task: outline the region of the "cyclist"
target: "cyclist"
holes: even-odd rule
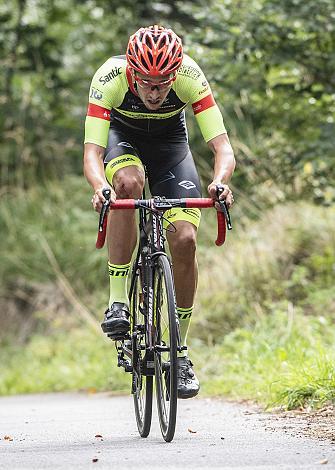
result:
[[[102,193],[103,188],[110,188],[112,204],[117,198],[141,198],[147,174],[151,194],[170,198],[201,197],[200,183],[188,142],[184,108],[190,103],[205,141],[214,154],[214,166],[213,179],[207,188],[211,198],[216,199],[216,185],[223,184],[224,190],[220,197],[225,200],[229,208],[233,202],[232,192],[227,184],[235,168],[235,159],[220,112],[204,74],[195,61],[183,52],[181,39],[170,29],[155,25],[140,29],[129,38],[126,54],[109,58],[97,71],[92,80],[85,129],[84,172],[94,191],[92,203],[95,210],[99,212],[105,199]],[[104,332],[115,338],[120,338],[128,332],[130,327],[129,300],[127,294],[127,278],[137,237],[134,211],[112,211],[108,216],[107,236],[110,289],[109,305],[101,325]],[[174,209],[167,212],[165,216],[178,230],[166,232],[172,258],[176,292],[177,310],[179,318],[182,341],[186,347],[186,339],[192,313],[197,282],[196,237],[200,219],[200,209]],[[199,390],[199,382],[193,370],[193,364],[184,352],[178,356],[178,396],[183,399],[195,396]]]

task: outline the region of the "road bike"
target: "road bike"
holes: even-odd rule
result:
[[[131,327],[128,336],[115,340],[119,366],[132,375],[131,385],[138,431],[141,437],[147,437],[150,431],[152,415],[153,387],[154,378],[159,419],[162,435],[165,441],[171,442],[175,433],[177,410],[177,353],[187,349],[181,345],[172,269],[170,260],[165,250],[165,230],[175,230],[174,224],[170,224],[168,228],[164,230],[164,211],[174,208],[212,208],[216,201],[206,198],[167,199],[163,197],[154,197],[150,199],[123,199],[110,204],[110,190],[106,189],[102,192],[106,200],[100,213],[98,237],[96,247],[101,249],[105,242],[108,210],[139,209],[139,241],[137,253],[132,266],[129,294]],[[217,203],[221,209],[217,211],[218,228],[217,245],[223,245],[226,235],[226,228],[232,229],[230,216],[225,201],[219,201],[219,196],[223,189],[221,185],[217,187]]]

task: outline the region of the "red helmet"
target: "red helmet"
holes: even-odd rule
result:
[[[177,70],[181,66],[183,55],[183,51],[181,39],[170,29],[155,25],[145,28],[141,28],[134,34],[130,37],[126,55],[129,67],[144,75],[159,76],[167,75]]]

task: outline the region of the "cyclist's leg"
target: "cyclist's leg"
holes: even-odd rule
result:
[[[194,298],[196,290],[198,273],[196,255],[196,239],[197,231],[200,221],[200,211],[196,209],[172,209],[165,214],[168,220],[167,227],[170,223],[170,231],[166,232],[172,257],[177,303],[178,316],[179,316],[182,345],[186,346],[186,339],[193,309]],[[151,188],[153,194],[174,198],[187,197],[201,197],[201,189],[198,176],[191,153],[188,148],[186,156],[173,168],[158,178]],[[181,352],[179,360],[178,394],[180,398],[188,398],[197,394],[199,390],[199,383],[191,367],[192,363],[185,356],[185,352]],[[176,230],[172,230],[172,223]]]
[[[105,332],[126,333],[129,328],[128,313],[129,301],[127,294],[127,281],[132,253],[136,244],[135,211],[111,211],[108,218],[107,235],[108,255],[109,259],[110,291],[109,307],[106,312],[102,327]],[[113,186],[118,198],[137,198],[141,197],[145,179],[144,169],[135,149],[122,132],[111,129],[104,159],[106,177],[109,183]]]
[[[173,261],[176,293],[178,307],[185,308],[190,308],[193,304],[197,283],[196,241],[197,231],[200,221],[200,211],[197,209],[172,209],[164,214],[168,221],[166,225],[173,224],[177,230],[171,230],[167,232],[167,236]],[[201,189],[199,179],[191,153],[187,147],[186,156],[174,167],[158,178],[151,185],[151,190],[154,195],[162,195],[173,198],[192,197],[201,197]]]
[[[118,199],[135,198],[140,198],[142,193],[145,182],[145,174],[143,166],[136,150],[123,133],[111,129],[110,132],[108,146],[106,150],[104,162],[105,166],[105,171],[108,182],[113,186]],[[111,211],[108,218],[108,226],[107,237],[109,260],[112,264],[122,265],[130,262],[136,242],[135,211],[128,210],[126,211]]]

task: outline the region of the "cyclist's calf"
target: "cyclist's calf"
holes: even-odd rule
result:
[[[173,258],[182,259],[186,259],[188,260],[194,258],[196,249],[196,237],[197,231],[196,227],[192,224],[188,222],[184,221],[175,221],[174,224],[176,228],[176,232],[168,232],[168,240],[171,253]]]
[[[174,224],[177,230],[175,233],[168,232],[168,240],[173,262],[173,268],[175,283],[177,305],[180,307],[191,307],[194,302],[194,297],[197,281],[197,267],[195,254],[196,248],[196,235],[197,229],[192,223],[184,221],[176,221]]]

